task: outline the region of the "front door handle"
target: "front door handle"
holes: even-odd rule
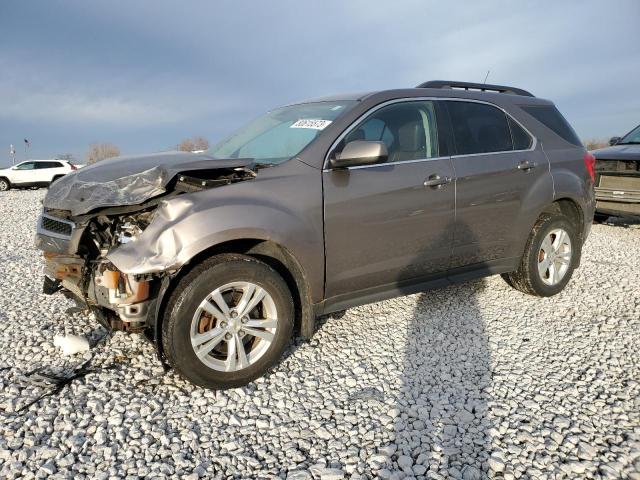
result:
[[[424,187],[438,188],[442,188],[446,184],[450,183],[452,181],[451,177],[441,177],[435,174],[428,177],[423,183]]]
[[[517,169],[527,172],[537,166],[537,163],[528,161],[523,161],[518,164]]]

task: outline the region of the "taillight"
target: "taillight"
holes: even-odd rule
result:
[[[70,164],[71,170],[73,171],[77,170],[77,168],[74,164]]]
[[[584,157],[584,162],[587,170],[593,182],[595,182],[595,166],[596,160],[595,156],[588,152],[585,152]]]

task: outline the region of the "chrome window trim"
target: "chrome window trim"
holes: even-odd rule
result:
[[[417,163],[424,162],[443,160],[448,160],[452,157],[448,156],[440,156],[436,157],[399,161],[391,162],[384,162],[375,164],[347,167],[348,170],[351,170],[367,168],[371,168],[401,164]],[[324,172],[331,171],[334,169],[325,169]]]
[[[39,216],[37,224],[36,233],[42,235],[60,239],[68,240],[71,239],[76,227],[75,223],[55,216],[48,215],[43,212]],[[71,229],[71,233],[67,235],[62,234],[45,229],[42,224],[44,218],[46,218],[63,223],[70,225]]]
[[[524,130],[532,139],[532,143],[530,148],[522,150],[514,150],[454,155],[442,157],[435,157],[427,159],[420,159],[392,162],[386,162],[378,164],[349,167],[347,169],[354,169],[369,168],[383,165],[408,163],[451,158],[469,157],[510,153],[515,153],[530,152],[536,149],[538,142],[537,137],[530,132],[525,126],[502,107],[493,103],[481,100],[452,97],[404,97],[396,99],[388,100],[371,108],[361,115],[338,136],[326,153],[323,165],[322,171],[325,172],[333,171],[333,168],[329,167],[329,157],[331,153],[344,137],[348,135],[363,120],[378,110],[392,104],[399,103],[406,103],[416,101],[458,101],[485,104],[498,109],[511,119]]]

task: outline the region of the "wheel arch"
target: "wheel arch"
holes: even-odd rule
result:
[[[313,334],[315,327],[315,316],[312,303],[310,289],[306,273],[298,260],[287,248],[273,241],[255,238],[244,238],[226,241],[203,250],[196,255],[175,274],[164,278],[157,297],[153,326],[153,338],[161,358],[163,358],[162,345],[161,339],[165,310],[168,300],[180,279],[187,275],[191,269],[206,259],[219,254],[228,253],[236,253],[248,255],[262,261],[271,267],[282,276],[290,290],[294,301],[295,313],[295,327],[303,337],[310,338]]]
[[[576,201],[569,197],[564,197],[555,200],[541,211],[538,217],[543,213],[552,213],[564,215],[574,224],[579,235],[582,241],[584,240],[585,223],[584,218],[584,211]]]
[[[537,213],[531,221],[527,231],[530,233],[540,216],[546,213],[565,215],[576,228],[577,233],[580,237],[580,246],[584,242],[587,231],[584,216],[584,211],[578,202],[573,197],[566,196],[558,198],[538,209]],[[521,259],[525,252],[528,236],[528,234],[519,247],[517,258]]]

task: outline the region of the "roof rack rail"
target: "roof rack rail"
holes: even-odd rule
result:
[[[532,94],[525,90],[513,87],[500,85],[489,84],[468,82],[433,80],[422,83],[415,88],[429,88],[452,89],[476,90],[503,93],[523,96],[536,97]]]

